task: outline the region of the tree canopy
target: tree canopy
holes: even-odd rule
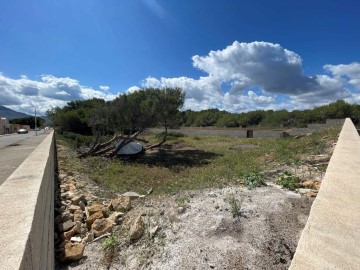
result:
[[[114,101],[105,101],[101,99],[79,100],[70,102],[63,108],[56,107],[48,113],[53,124],[58,130],[73,132],[86,135],[101,133],[102,134],[113,134],[117,132],[129,134],[151,127],[160,126],[168,127],[189,126],[204,127],[208,126],[225,127],[244,127],[251,126],[274,127],[302,127],[312,123],[325,123],[326,119],[343,118],[350,117],[357,126],[360,121],[360,105],[347,103],[341,100],[309,110],[296,110],[292,111],[282,110],[275,111],[271,110],[258,110],[241,113],[231,113],[215,109],[199,111],[186,110],[181,112],[184,100],[184,93],[178,88],[147,88],[132,93],[119,95]]]
[[[347,103],[341,99],[335,102],[309,110],[293,110],[295,111],[280,110],[276,111],[272,110],[257,110],[241,113],[231,113],[214,109],[205,110],[197,112],[189,110],[184,111],[182,114],[182,125],[187,126],[192,126],[203,127],[207,126],[226,127],[244,127],[251,126],[274,127],[302,127],[312,123],[325,123],[326,119],[344,118],[348,117],[353,120],[354,124],[358,125],[360,120],[360,105]]]
[[[162,144],[166,140],[167,128],[177,126],[181,118],[179,115],[184,102],[184,92],[179,88],[148,88],[129,93],[122,94],[112,101],[105,101],[101,99],[80,100],[69,102],[65,107],[61,108],[57,107],[48,112],[48,115],[51,120],[54,127],[61,132],[72,132],[84,135],[95,135],[96,139],[89,151],[93,154],[97,153],[113,155],[122,147],[133,140],[147,128],[158,126],[163,126],[165,129],[164,139],[158,144],[148,147],[154,147]],[[98,143],[100,136],[115,133],[115,137],[107,143],[103,144]],[[122,137],[122,143],[115,149],[111,149],[112,142]],[[128,135],[126,138],[116,134]]]
[[[31,116],[32,117],[19,118],[13,119],[9,121],[12,124],[29,125],[33,130],[35,127],[35,118]],[[41,127],[44,126],[45,122],[44,118],[38,117],[36,119],[36,125],[37,127]]]

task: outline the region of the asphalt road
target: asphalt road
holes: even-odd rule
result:
[[[48,134],[45,134],[43,130],[38,131],[38,136],[35,136],[35,131],[31,131],[27,134],[15,134],[0,136],[0,185],[4,182],[33,151],[44,139]]]

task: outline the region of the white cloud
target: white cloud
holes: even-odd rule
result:
[[[248,90],[247,95],[234,95],[230,92],[225,93],[223,101],[224,107],[226,110],[232,112],[243,111],[251,109],[262,109],[265,107],[267,107],[275,101],[275,97],[271,96],[258,95],[253,91],[249,91]]]
[[[159,80],[152,77],[148,77],[142,84],[143,87],[179,87],[186,91],[184,108],[186,109],[199,110],[218,107],[221,106],[222,95],[221,88],[221,82],[218,80],[210,76],[206,77],[200,77],[198,80],[186,77],[172,78],[162,78]]]
[[[58,95],[69,96],[70,94],[64,91],[59,91],[61,92],[57,92],[54,94]]]
[[[140,90],[140,87],[136,86],[133,86],[129,87],[126,91],[126,93],[132,93],[137,91]]]
[[[325,65],[324,68],[332,74],[337,80],[342,81],[348,83],[352,85],[358,90],[360,90],[360,63],[355,62],[350,64],[344,65],[346,64],[334,65]]]
[[[44,75],[40,76],[40,80],[32,80],[23,74],[19,79],[13,79],[0,74],[0,105],[4,105],[12,109],[28,113],[33,112],[31,106],[36,106],[38,110],[39,114],[45,114],[46,111],[56,106],[62,107],[69,101],[79,99],[101,98],[107,100],[115,99],[116,95],[97,90],[81,85],[78,80],[73,79],[66,77],[62,78],[49,75]]]
[[[335,66],[329,65],[323,66],[327,71],[331,71],[332,75],[322,75],[308,76],[303,73],[302,60],[299,55],[276,44],[264,42],[241,43],[236,41],[222,50],[211,51],[205,56],[196,55],[192,57],[194,67],[209,75],[197,79],[185,77],[171,78],[158,78],[149,77],[142,82],[142,87],[181,87],[186,93],[185,108],[196,109],[219,108],[234,111],[249,110],[260,108],[289,108],[275,98],[278,93],[289,97],[288,104],[292,104],[290,109],[300,109],[325,104],[340,99],[346,99],[351,97],[355,94],[347,89],[345,83],[351,84],[360,89],[360,63]],[[251,88],[259,89],[262,95],[256,94]]]
[[[236,41],[222,50],[209,52],[205,57],[196,55],[192,57],[194,67],[206,73],[206,75],[196,78],[183,77],[169,78],[156,78],[149,76],[140,83],[140,87],[136,86],[129,87],[125,92],[132,93],[143,87],[179,87],[186,91],[184,109],[199,110],[213,108],[223,109],[234,112],[245,111],[256,109],[300,109],[309,108],[342,99],[352,102],[360,102],[360,63],[356,63],[337,65],[325,65],[324,70],[328,73],[319,75],[309,76],[303,73],[302,60],[299,55],[276,44],[264,42],[241,43]],[[98,90],[80,84],[78,80],[66,77],[61,78],[50,75],[42,75],[39,80],[32,80],[23,74],[19,79],[9,78],[0,73],[0,105],[7,105],[14,109],[20,109],[25,112],[30,110],[32,105],[36,104],[43,113],[52,107],[65,105],[67,101],[78,99],[101,98],[108,100],[114,99],[116,95],[110,93],[107,85],[101,85]]]
[[[100,86],[100,88],[99,86],[100,90],[105,91],[107,91],[111,88],[108,86]]]

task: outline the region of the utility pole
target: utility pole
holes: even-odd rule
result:
[[[31,106],[35,108],[35,127],[36,137],[37,135],[37,122],[36,111],[36,107],[35,106]]]

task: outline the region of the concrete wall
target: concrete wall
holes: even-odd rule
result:
[[[189,128],[191,129],[170,129],[167,131],[172,132],[179,132],[188,135],[195,135],[218,136],[230,136],[235,137],[246,138],[247,136],[247,130],[253,130],[253,138],[274,138],[281,137],[283,132],[284,131],[270,130],[265,130],[251,129],[251,128],[239,130],[233,129],[222,130],[220,129],[193,129]],[[156,133],[160,133],[164,131],[163,129],[148,129],[152,132]]]
[[[53,132],[44,139],[44,140],[0,187],[0,270],[25,269],[54,269],[54,174],[54,159],[55,155],[54,138]]]
[[[309,124],[308,123],[307,128],[292,128],[290,132],[288,133],[291,135],[301,135],[315,132],[329,128],[341,127],[344,123],[345,119],[327,119],[326,122],[326,124]]]
[[[307,223],[301,235],[295,255],[291,265],[289,269],[293,270],[332,269],[360,269],[360,138],[357,131],[350,119],[346,119],[341,132],[335,149],[330,161],[319,192],[312,206]]]

